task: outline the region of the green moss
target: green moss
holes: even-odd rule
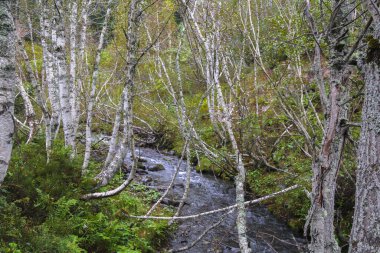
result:
[[[368,35],[366,39],[368,47],[367,50],[366,59],[366,63],[370,63],[374,61],[378,64],[380,63],[380,43],[378,39],[375,39],[372,35]]]

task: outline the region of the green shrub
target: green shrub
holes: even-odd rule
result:
[[[157,248],[162,246],[169,231],[167,222],[161,221],[148,221],[140,222],[127,218],[123,213],[144,214],[153,198],[157,198],[157,194],[152,191],[126,191],[111,198],[87,201],[78,200],[81,195],[93,188],[93,181],[87,178],[81,179],[81,158],[70,159],[70,152],[59,140],[55,143],[50,162],[47,165],[44,151],[44,139],[37,139],[30,144],[15,146],[7,177],[1,189],[0,204],[0,252],[77,253],[86,252],[155,252]],[[158,209],[158,214],[169,214],[167,209]],[[116,178],[112,184],[119,184],[122,178]],[[133,188],[141,188],[139,185]]]

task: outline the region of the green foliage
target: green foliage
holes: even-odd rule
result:
[[[158,196],[156,192],[143,190],[131,192],[124,192],[115,197],[90,201],[79,200],[80,195],[90,190],[94,185],[92,181],[88,179],[81,180],[81,166],[80,159],[70,159],[70,153],[59,140],[55,143],[50,162],[46,165],[46,156],[40,151],[44,149],[44,140],[38,139],[27,145],[21,145],[15,148],[10,165],[9,172],[1,189],[0,206],[0,252],[57,252],[61,253],[104,252],[153,252],[164,243],[168,233],[167,222],[161,221],[154,221],[138,222],[126,218],[125,213],[142,214],[146,212],[151,201]],[[158,214],[167,214],[168,210],[160,209]]]
[[[305,193],[302,190],[298,189],[279,196],[266,203],[269,209],[274,215],[287,222],[290,227],[294,230],[301,233],[303,228],[304,220],[307,215],[310,203]],[[252,192],[259,196],[264,196],[280,190],[286,186],[298,183],[299,184],[303,183],[297,179],[293,179],[280,173],[274,172],[265,172],[259,169],[258,169],[247,172],[247,182]]]

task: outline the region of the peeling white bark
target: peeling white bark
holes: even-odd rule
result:
[[[69,80],[70,101],[71,109],[71,113],[73,128],[73,134],[75,138],[77,132],[79,121],[80,111],[78,97],[77,76],[76,71],[77,73],[77,43],[76,39],[77,39],[78,10],[78,6],[77,1],[72,1],[71,4],[70,25],[70,32],[69,36],[70,40],[70,57]],[[74,149],[73,152],[77,152]]]
[[[15,93],[15,88],[17,84],[16,66],[15,51],[16,53],[15,43],[16,45],[15,30],[12,16],[10,10],[11,1],[2,0],[4,1],[0,1],[0,120],[1,124],[0,133],[0,185],[2,184],[7,172],[9,162],[12,150],[13,142],[12,138],[14,133],[14,125],[13,116]]]
[[[57,70],[57,74],[56,78],[58,83],[59,89],[59,98],[60,100],[63,129],[65,140],[65,145],[70,147],[75,155],[75,126],[73,117],[72,112],[72,105],[70,99],[70,88],[68,80],[66,59],[65,40],[64,17],[64,13],[62,0],[56,0],[56,6],[54,16],[54,22],[53,24],[56,28],[56,35],[55,42],[53,39],[54,49],[54,54]]]
[[[88,101],[87,110],[86,133],[86,137],[85,150],[84,160],[82,168],[83,173],[86,173],[90,158],[91,152],[92,134],[91,130],[92,122],[92,117],[96,88],[97,80],[99,71],[100,57],[104,42],[104,38],[107,32],[108,21],[109,21],[111,10],[111,4],[113,0],[109,0],[108,2],[106,14],[101,32],[97,49],[96,54],[91,83],[91,87],[90,94]]]
[[[122,191],[126,187],[128,186],[133,179],[136,169],[136,158],[132,123],[133,125],[133,101],[134,93],[135,75],[138,57],[138,43],[139,39],[138,34],[142,17],[141,6],[142,0],[132,0],[130,4],[128,15],[128,26],[125,33],[127,41],[126,67],[125,71],[126,81],[122,95],[123,103],[120,103],[123,105],[124,127],[124,135],[120,144],[121,145],[109,166],[105,167],[96,177],[96,178],[101,186],[108,184],[122,164],[127,153],[127,146],[131,154],[132,161],[130,174],[127,180],[119,187],[111,191],[100,193],[90,193],[82,197],[86,199],[106,197],[114,195]]]
[[[41,32],[41,43],[43,51],[43,65],[45,73],[46,79],[45,79],[51,106],[50,129],[50,133],[46,132],[47,140],[47,147],[51,145],[51,141],[56,135],[59,129],[60,106],[59,95],[59,90],[58,85],[56,81],[54,67],[54,59],[52,53],[52,33],[56,32],[52,30],[51,23],[48,17],[48,10],[47,4],[44,0],[40,0],[39,5],[42,10],[42,16],[40,20]]]

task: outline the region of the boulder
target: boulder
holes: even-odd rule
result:
[[[147,166],[142,163],[142,162],[138,161],[140,162],[137,162],[137,168],[139,169],[146,170],[147,168],[145,167]]]
[[[165,167],[161,164],[156,164],[152,166],[149,166],[147,167],[148,171],[160,171],[165,170]]]
[[[138,169],[137,168],[136,173],[140,175],[145,175],[149,173],[145,170],[139,169]]]
[[[137,160],[138,162],[143,163],[147,162],[147,160],[141,157],[138,157]]]
[[[153,180],[153,178],[148,176],[146,176],[140,181],[144,184],[147,184],[152,182]]]

